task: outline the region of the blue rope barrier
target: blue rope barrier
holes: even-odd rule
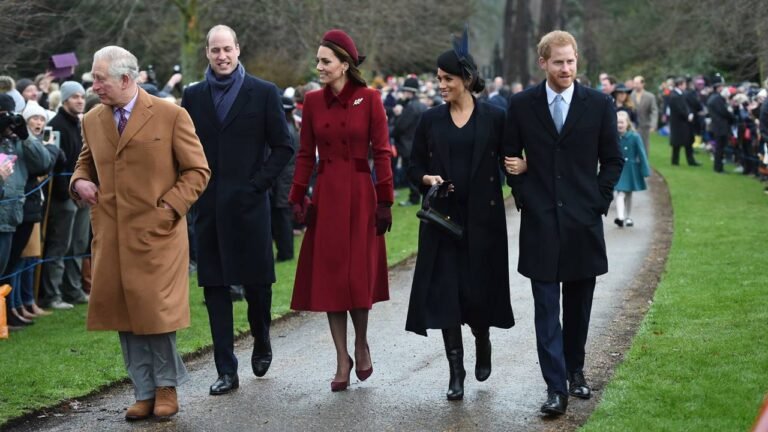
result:
[[[51,173],[48,177],[43,180],[40,184],[28,192],[23,195],[15,197],[7,198],[0,200],[0,205],[12,202],[20,201],[40,190],[43,186],[50,182],[51,178],[55,176],[70,176],[74,173],[57,173],[55,174]]]
[[[74,259],[91,257],[91,254],[81,254],[83,255],[71,256],[64,256],[52,257],[44,259],[39,259],[35,260],[32,264],[27,265],[27,266],[8,275],[0,276],[0,280],[9,279],[28,270],[46,262],[50,262],[62,259],[63,260],[67,260]]]

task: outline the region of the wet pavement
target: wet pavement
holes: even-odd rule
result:
[[[208,353],[188,363],[191,381],[179,389],[181,412],[169,422],[161,423],[151,420],[128,424],[123,418],[125,408],[134,402],[130,385],[120,385],[104,393],[80,400],[75,409],[26,421],[10,429],[14,431],[309,431],[525,431],[574,429],[573,423],[543,419],[538,412],[547,392],[537,363],[530,282],[516,272],[519,214],[507,204],[509,232],[512,304],[517,324],[511,330],[490,329],[493,348],[493,373],[486,382],[477,382],[474,377],[474,341],[468,327],[463,328],[467,376],[463,401],[447,402],[448,367],[439,331],[431,331],[428,338],[405,332],[404,327],[414,262],[413,258],[390,271],[391,301],[375,305],[370,314],[369,338],[375,373],[365,382],[359,382],[352,373],[352,384],[347,391],[331,394],[330,385],[335,369],[335,355],[325,313],[300,313],[275,323],[272,329],[274,360],[267,377],[255,378],[250,371],[250,339],[242,339],[236,348],[240,364],[240,389],[229,395],[211,397],[207,389],[216,377],[212,354]],[[610,273],[598,278],[593,308],[586,371],[589,380],[592,354],[619,323],[622,301],[652,247],[655,219],[650,192],[633,196],[635,227],[620,229],[613,224],[614,209],[604,218]],[[595,404],[571,398],[568,413],[591,409]],[[353,336],[349,322],[350,346]]]

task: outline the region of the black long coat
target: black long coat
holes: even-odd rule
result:
[[[521,175],[508,177],[518,208],[522,210],[520,231],[518,272],[530,279],[550,282],[580,280],[606,273],[608,269],[602,219],[602,215],[607,213],[613,194],[614,186],[619,179],[624,161],[619,146],[615,107],[610,97],[576,83],[573,96],[562,131],[558,135],[549,109],[545,87],[545,82],[515,95],[510,100],[504,137],[504,155],[521,157],[523,150],[526,154],[528,171]]]
[[[692,112],[683,94],[678,94],[676,88],[670,94],[669,102],[670,118],[669,116],[670,130],[670,144],[674,147],[683,147],[692,143],[694,139],[693,130],[693,123],[687,119]]]
[[[711,123],[710,128],[713,135],[717,137],[726,137],[731,135],[731,126],[737,122],[737,118],[732,112],[728,111],[728,105],[724,97],[716,91],[708,98],[707,105],[710,113]]]
[[[504,111],[486,103],[476,103],[476,128],[471,165],[470,190],[464,224],[469,252],[469,279],[473,281],[471,303],[487,310],[483,317],[488,321],[474,325],[508,328],[514,325],[509,292],[509,270],[505,211],[499,175],[501,163],[501,141],[504,124]],[[432,278],[441,271],[452,269],[435,269],[442,242],[453,241],[435,226],[421,222],[419,233],[419,245],[406,325],[406,330],[426,335],[427,309],[440,310],[447,308],[455,308],[456,299],[449,296],[429,295],[434,282]],[[421,186],[423,195],[430,189],[421,182],[424,175],[439,175],[446,180],[451,178],[449,148],[443,144],[451,129],[449,105],[444,104],[424,112],[416,129],[408,174],[411,181]],[[461,316],[456,315],[455,327],[461,325]]]
[[[198,215],[196,223],[198,279],[200,286],[226,286],[238,284],[266,284],[275,282],[271,231],[270,206],[268,190],[294,152],[277,87],[273,84],[246,74],[241,89],[223,123],[219,122],[214,108],[209,84],[205,81],[186,88],[181,105],[190,113],[212,173],[208,186],[197,202]]]

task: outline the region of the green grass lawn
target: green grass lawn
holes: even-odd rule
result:
[[[85,328],[86,306],[78,306],[74,310],[57,312],[50,316],[38,319],[34,325],[22,331],[12,333],[9,340],[0,340],[0,426],[10,420],[33,410],[54,405],[61,401],[89,394],[102,387],[127,378],[116,332],[87,332]],[[386,237],[389,264],[393,265],[412,255],[416,250],[418,231],[417,206],[401,207],[394,205],[393,210],[393,227]],[[191,327],[178,332],[178,348],[183,354],[192,353],[212,344],[207,314],[203,300],[202,289],[197,286],[196,280],[193,276],[190,281],[190,302],[192,321]],[[277,282],[273,287],[273,315],[277,317],[288,314],[295,271],[296,260],[276,264]],[[235,326],[237,332],[245,332],[248,328],[245,302],[237,302],[235,306]],[[295,255],[298,256],[301,240],[298,236],[295,240]],[[398,191],[401,197],[406,195],[407,191]]]
[[[768,388],[768,258],[765,245],[768,238],[768,200],[759,181],[737,174],[719,175],[714,173],[708,156],[702,153],[696,155],[703,167],[670,166],[668,139],[654,136],[651,163],[665,178],[670,188],[674,215],[674,235],[667,266],[656,292],[653,305],[644,320],[623,363],[606,389],[603,399],[583,431],[746,431],[751,427]]]

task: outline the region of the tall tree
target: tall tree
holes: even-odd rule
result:
[[[562,17],[561,10],[561,0],[542,0],[541,4],[540,19],[538,26],[538,40],[547,33],[554,30],[562,28],[561,17]]]

